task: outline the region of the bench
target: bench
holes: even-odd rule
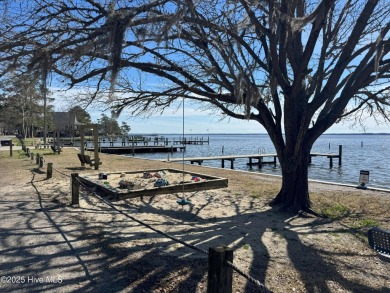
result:
[[[387,262],[390,262],[390,230],[386,230],[376,227],[374,227],[368,230],[368,239],[370,247],[377,252],[380,259]]]
[[[89,157],[91,156],[87,155],[77,154],[77,155],[79,159],[82,164],[87,164],[91,166],[91,167],[95,165],[94,160]],[[103,162],[99,162],[99,165],[103,164],[101,163]]]

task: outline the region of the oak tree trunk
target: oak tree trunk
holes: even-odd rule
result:
[[[282,186],[280,191],[271,204],[274,205],[279,205],[288,210],[295,212],[312,212],[310,208],[311,206],[309,197],[308,180],[308,168],[310,160],[310,149],[300,151],[299,155],[283,155],[283,157],[280,161],[282,172]]]

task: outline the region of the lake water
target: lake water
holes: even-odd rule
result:
[[[390,135],[370,134],[330,134],[328,135],[322,135],[313,146],[312,153],[338,153],[339,145],[343,145],[342,164],[341,168],[338,165],[338,159],[333,159],[333,168],[329,168],[329,159],[325,157],[313,157],[312,164],[309,168],[309,178],[326,181],[358,185],[360,170],[370,170],[369,187],[390,188]],[[211,156],[268,153],[275,153],[275,150],[267,134],[211,134],[203,136],[205,140],[208,136],[211,143],[202,145],[187,145],[185,153],[185,157]],[[256,166],[251,167],[247,166],[248,158],[243,159],[236,159],[234,163],[235,169],[281,175],[280,166],[265,165],[260,169]],[[182,158],[183,152],[177,152],[172,155],[167,153],[145,154],[136,154],[137,157],[153,159],[165,159],[169,156],[172,158]],[[220,160],[203,161],[204,166],[222,167]],[[172,138],[179,139],[180,135],[164,135],[165,138],[172,139]],[[202,135],[193,135],[192,138],[201,138]],[[224,166],[230,169],[230,161]],[[185,136],[189,139],[192,136]]]

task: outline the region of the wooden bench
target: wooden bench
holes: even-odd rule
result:
[[[374,227],[368,230],[368,239],[370,247],[375,250],[378,254],[378,257],[382,260],[388,262],[390,262],[390,230],[386,230],[376,227]]]
[[[9,140],[1,140],[1,146],[11,146],[11,142],[13,141]]]

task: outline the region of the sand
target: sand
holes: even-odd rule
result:
[[[105,172],[140,171],[149,169],[182,168],[180,164],[162,162],[102,154],[100,170],[80,167],[76,149],[66,147],[60,155],[49,154],[45,156],[45,166],[39,170],[34,161],[16,152],[12,158],[5,152],[0,152],[1,164],[0,189],[1,232],[0,247],[0,276],[4,276],[0,284],[0,292],[30,292],[34,291],[65,292],[207,292],[207,255],[184,246],[133,220],[135,219],[206,251],[211,247],[222,244],[230,246],[234,251],[234,263],[245,272],[256,278],[274,292],[386,292],[390,286],[389,274],[390,264],[380,261],[368,245],[364,234],[368,227],[361,224],[362,220],[374,220],[384,228],[390,229],[389,208],[389,193],[358,190],[349,187],[315,183],[310,184],[311,196],[315,210],[342,205],[349,211],[333,219],[303,218],[271,208],[268,204],[278,191],[280,178],[245,172],[186,165],[185,170],[229,179],[228,188],[142,197],[111,202],[109,206],[93,194],[91,190],[81,189],[79,206],[71,206],[70,173],[87,174]],[[233,273],[233,292],[258,292],[256,288],[240,275]],[[54,167],[53,179],[46,179],[46,165],[50,161]],[[176,201],[183,197],[190,198],[192,205],[180,206]]]

